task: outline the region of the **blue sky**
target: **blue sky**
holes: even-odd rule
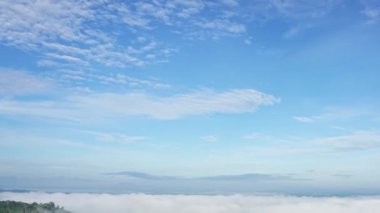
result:
[[[189,193],[216,192],[221,193],[250,192],[350,194],[379,192],[380,130],[379,94],[380,62],[380,5],[378,1],[364,0],[360,1],[326,0],[317,1],[299,0],[238,1],[234,0],[203,1],[199,0],[95,1],[58,1],[50,0],[28,1],[7,1],[0,1],[0,184],[0,188],[54,190],[84,190],[168,193],[173,192]]]

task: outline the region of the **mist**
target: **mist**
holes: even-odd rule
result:
[[[102,213],[106,212],[121,213],[125,212],[132,213],[237,213],[257,212],[264,213],[301,213],[305,212],[310,213],[335,213],[339,212],[352,213],[357,213],[362,212],[371,213],[380,212],[380,197],[376,196],[368,197],[304,197],[273,195],[271,196],[257,196],[235,195],[224,196],[220,195],[160,195],[138,194],[120,194],[116,195],[110,194],[95,194],[75,193],[71,194],[35,192],[27,193],[21,193],[5,192],[0,194],[0,200],[13,200],[27,202],[48,202],[52,201],[70,211],[77,213]]]

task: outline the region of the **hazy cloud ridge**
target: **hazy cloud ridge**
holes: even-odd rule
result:
[[[141,172],[131,171],[121,171],[123,172],[108,173],[108,175],[125,176],[141,179],[148,180],[193,180],[216,181],[261,181],[284,180],[291,180],[290,176],[277,175],[269,174],[261,174],[253,173],[233,175],[217,175],[213,176],[191,177],[191,178],[176,176],[162,176],[149,174]]]
[[[163,176],[153,175],[141,172],[131,171],[124,171],[122,172],[108,173],[108,175],[121,176],[126,176],[134,178],[142,179],[147,180],[165,180],[180,179],[180,177],[170,176]]]

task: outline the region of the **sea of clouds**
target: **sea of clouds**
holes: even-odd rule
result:
[[[52,201],[70,211],[74,213],[103,213],[107,212],[118,213],[252,213],[337,213],[376,213],[380,212],[380,196],[364,197],[306,197],[284,196],[257,196],[235,195],[224,196],[218,195],[158,195],[136,194],[121,194],[117,195],[107,194],[93,194],[75,193],[71,194],[34,192],[28,193],[22,193],[4,192],[0,194],[0,200],[13,200],[27,202],[48,202]]]

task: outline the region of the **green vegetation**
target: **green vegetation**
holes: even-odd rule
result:
[[[63,209],[64,208],[57,205],[57,207],[53,202],[45,203],[39,203],[41,204],[35,203],[36,202],[30,204],[28,203],[12,201],[0,201],[0,213],[70,213],[70,212]]]

